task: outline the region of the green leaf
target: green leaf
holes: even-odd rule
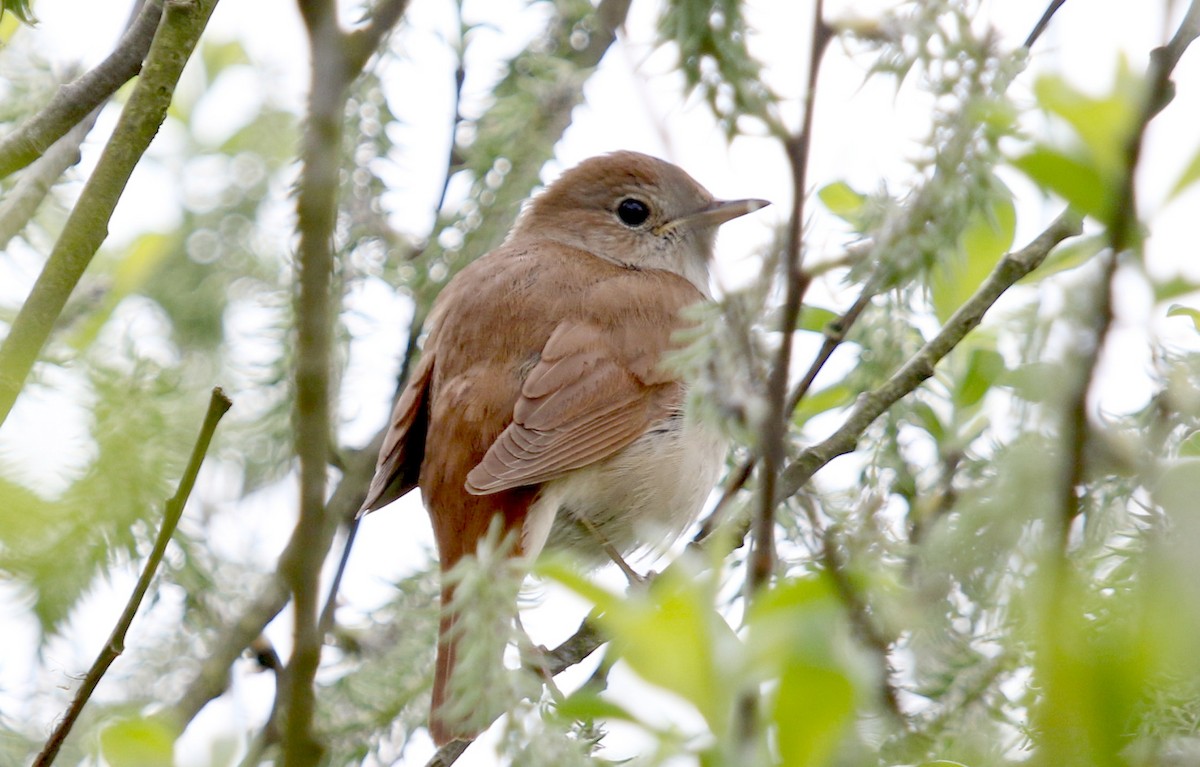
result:
[[[1153,286],[1155,303],[1170,300],[1200,290],[1200,284],[1181,276],[1177,276],[1163,282],[1155,282]]]
[[[600,586],[581,574],[568,557],[551,553],[539,557],[533,569],[535,575],[553,580],[557,582],[593,604],[600,612],[618,607],[621,601],[620,596]]]
[[[34,25],[37,21],[31,10],[29,0],[4,0],[0,5],[0,18],[10,13],[26,25]]]
[[[821,577],[788,578],[755,600],[746,619],[747,642],[752,660],[751,669],[754,679],[779,679],[770,710],[782,764],[788,767],[805,767],[826,764],[854,718],[857,696],[855,686],[840,665],[840,655],[833,649],[843,620],[837,598],[827,578]]]
[[[912,412],[919,422],[920,425],[935,441],[940,443],[945,436],[945,427],[936,413],[928,403],[919,401],[913,403],[912,408]]]
[[[771,712],[782,765],[786,767],[815,767],[826,764],[837,748],[854,717],[856,693],[852,682],[835,669],[795,662],[787,664],[781,677]]]
[[[1032,362],[1007,371],[1001,378],[1001,384],[1011,388],[1017,396],[1030,402],[1044,402],[1053,399],[1053,393],[1061,384],[1063,372],[1061,364],[1050,362]]]
[[[954,403],[960,407],[969,407],[978,403],[992,386],[1007,370],[1002,355],[993,349],[975,348],[970,353],[965,374],[954,392]]]
[[[613,701],[603,697],[594,690],[585,686],[569,696],[555,707],[555,712],[564,719],[570,721],[589,721],[599,719],[616,720],[637,723],[639,720],[625,708]]]
[[[1194,183],[1200,180],[1200,149],[1199,147],[1176,183],[1172,188],[1167,199],[1171,200],[1178,196]]]
[[[790,655],[799,655],[811,663],[821,659],[822,664],[831,659],[831,629],[838,619],[838,605],[832,588],[825,577],[800,577],[788,579],[756,598],[745,621],[749,631],[747,639],[752,665],[760,676],[769,677],[778,675],[782,665]]]
[[[1179,455],[1182,457],[1196,457],[1200,456],[1200,431],[1196,431],[1191,434],[1181,442],[1179,449]]]
[[[1010,197],[1006,194],[996,198],[986,211],[978,210],[972,212],[959,239],[957,252],[941,259],[936,263],[931,276],[931,296],[936,316],[944,324],[955,311],[973,295],[1011,246],[1015,235],[1015,208]]]
[[[589,581],[568,564],[551,556],[547,562],[539,562],[535,570],[539,575],[551,578],[596,604],[599,622],[612,639],[614,649],[635,673],[648,682],[678,695],[694,705],[705,718],[713,732],[720,735],[729,725],[728,708],[734,698],[729,691],[735,680],[729,670],[741,653],[741,642],[713,606],[715,586],[710,578],[698,578],[688,560],[679,560],[652,581],[648,589],[635,591],[622,598]]]
[[[207,80],[211,84],[223,70],[231,66],[251,64],[250,58],[241,42],[233,40],[217,43],[205,41],[201,49],[201,55]]]
[[[866,196],[854,190],[847,183],[839,181],[827,185],[818,191],[817,196],[830,212],[847,222],[856,226],[861,222],[863,208],[867,200]]]
[[[800,402],[794,414],[795,424],[800,425],[817,415],[833,409],[849,405],[854,401],[855,392],[843,381],[820,390],[809,392]]]
[[[295,155],[299,141],[299,130],[296,116],[286,111],[266,108],[250,122],[236,131],[217,148],[220,152],[231,155],[247,152],[261,156],[271,166],[282,165]]]
[[[1111,225],[1113,217],[1134,213],[1116,209],[1114,195],[1126,174],[1127,146],[1145,97],[1145,81],[1134,73],[1123,58],[1119,63],[1111,92],[1100,97],[1080,92],[1058,76],[1042,76],[1034,85],[1039,104],[1049,112],[1061,118],[1071,127],[1077,140],[1062,149],[1039,144],[1031,152],[1013,160],[1013,164],[1042,188],[1058,194],[1080,212]]]
[[[1101,234],[1073,238],[1054,248],[1042,264],[1035,270],[1020,280],[1020,284],[1034,284],[1052,275],[1073,269],[1086,263],[1106,248],[1108,243],[1107,237]]]
[[[177,729],[169,725],[165,717],[123,718],[104,728],[100,735],[100,751],[110,767],[160,767],[174,763],[173,754],[174,741],[179,736]]]
[[[801,310],[797,329],[823,334],[829,324],[837,320],[840,315],[832,310],[826,308],[805,304]]]
[[[714,608],[708,579],[696,579],[685,573],[689,568],[677,563],[653,581],[647,593],[633,594],[628,600],[602,614],[599,619],[613,637],[614,647],[631,668],[646,681],[675,693],[695,706],[705,718],[714,733],[723,733],[728,725],[727,711],[733,697],[718,662],[728,663],[733,654],[727,651],[718,653],[717,646],[736,647],[741,643]]]
[[[1038,145],[1030,152],[1012,160],[1012,165],[1024,173],[1041,188],[1059,195],[1079,213],[1092,216],[1103,221],[1107,220],[1113,207],[1112,186],[1094,164],[1044,145]]]
[[[1068,122],[1082,142],[1087,154],[1102,175],[1108,178],[1119,178],[1124,172],[1126,142],[1137,119],[1143,98],[1144,84],[1141,78],[1133,74],[1128,62],[1123,57],[1119,62],[1112,91],[1105,95],[1097,97],[1079,91],[1060,77],[1053,75],[1041,76],[1035,83],[1034,92],[1040,106]]]
[[[1178,317],[1180,316],[1189,318],[1192,322],[1196,330],[1200,331],[1200,310],[1179,304],[1173,304],[1167,309],[1167,317]]]

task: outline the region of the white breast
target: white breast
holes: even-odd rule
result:
[[[546,483],[527,517],[523,533],[524,550],[532,559],[546,546],[568,549],[595,564],[607,561],[598,536],[624,554],[642,547],[656,548],[668,546],[697,516],[717,480],[727,448],[726,441],[712,428],[678,417],[662,421],[632,444],[611,457]],[[585,518],[595,532],[580,521]]]

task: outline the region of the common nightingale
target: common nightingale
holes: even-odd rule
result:
[[[377,510],[418,486],[431,519],[443,575],[442,606],[429,729],[436,744],[474,737],[486,721],[448,714],[450,682],[463,639],[454,629],[462,605],[451,608],[453,589],[443,576],[465,556],[474,554],[495,520],[512,542],[510,556],[532,560],[546,545],[576,551],[592,562],[671,539],[695,518],[717,479],[727,447],[719,432],[684,415],[685,382],[661,364],[664,354],[677,347],[672,334],[690,325],[680,314],[689,305],[710,299],[709,270],[717,226],[768,204],[754,199],[719,201],[676,165],[626,150],[589,159],[565,173],[528,203],[504,243],[460,271],[441,292],[429,315],[423,353],[395,407],[363,511]]]

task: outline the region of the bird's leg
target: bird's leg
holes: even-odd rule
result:
[[[600,531],[590,520],[583,516],[575,517],[587,531],[595,538],[602,548],[628,579],[630,586],[642,585],[647,581],[645,577],[636,572],[624,559],[619,552],[603,535]]]

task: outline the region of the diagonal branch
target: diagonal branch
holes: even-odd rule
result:
[[[0,179],[30,164],[91,112],[106,101],[125,83],[138,74],[153,42],[163,11],[163,0],[147,0],[109,57],[93,69],[70,83],[62,86],[42,110],[0,141]]]
[[[144,70],[93,173],[85,185],[44,268],[0,347],[0,425],[7,417],[66,302],[106,235],[108,222],[135,166],[140,160],[166,116],[176,84],[218,0],[174,0],[165,6],[161,23],[146,60]]]
[[[258,594],[226,628],[219,641],[203,660],[201,666],[171,710],[171,715],[181,729],[189,723],[207,703],[221,695],[228,686],[229,668],[264,629],[286,606],[289,592],[279,574],[269,579]],[[344,462],[343,474],[328,503],[324,525],[313,538],[300,539],[294,536],[279,561],[291,561],[295,556],[291,549],[305,547],[321,552],[322,559],[332,544],[338,521],[352,517],[360,507],[375,466],[375,457],[385,434],[381,429],[370,444],[359,450],[348,453]]]
[[[971,298],[962,305],[946,323],[940,332],[878,388],[862,395],[840,428],[823,441],[804,450],[782,473],[776,498],[778,503],[796,493],[821,468],[837,457],[851,452],[856,448],[858,440],[872,422],[931,376],[937,363],[958,345],[980,322],[987,311],[1004,292],[1039,265],[1058,243],[1081,232],[1081,222],[1072,213],[1064,213],[1026,247],[1006,255]]]
[[[163,521],[153,548],[144,565],[137,583],[109,638],[88,671],[68,709],[33,763],[34,767],[47,767],[52,764],[92,693],[110,666],[123,652],[126,635],[149,588],[180,519],[219,421],[233,404],[220,388],[215,388],[212,392],[207,412],[190,458],[174,496],[166,502]]]
[[[375,8],[367,25],[346,35],[346,46],[349,69],[356,72],[363,70],[370,57],[379,47],[383,40],[403,16],[410,0],[382,0]]]
[[[0,206],[0,250],[4,250],[12,238],[19,234],[32,218],[54,184],[67,169],[79,161],[81,145],[95,123],[100,111],[99,106],[70,130],[22,173]]]
[[[788,395],[784,413],[789,418],[809,391],[817,376],[836,350],[844,341],[848,332],[883,284],[890,269],[888,265],[880,264],[876,271],[868,280],[851,306],[825,328],[823,343],[802,379]],[[718,528],[722,522],[728,505],[749,479],[760,458],[753,452],[726,479],[721,496],[701,525],[690,545],[701,546]],[[733,538],[740,542],[749,530],[745,530]]]
[[[1026,50],[1030,49],[1041,35],[1048,27],[1051,20],[1055,13],[1065,4],[1066,0],[1051,0],[1047,8],[1037,23],[1024,42],[1023,46]]]

